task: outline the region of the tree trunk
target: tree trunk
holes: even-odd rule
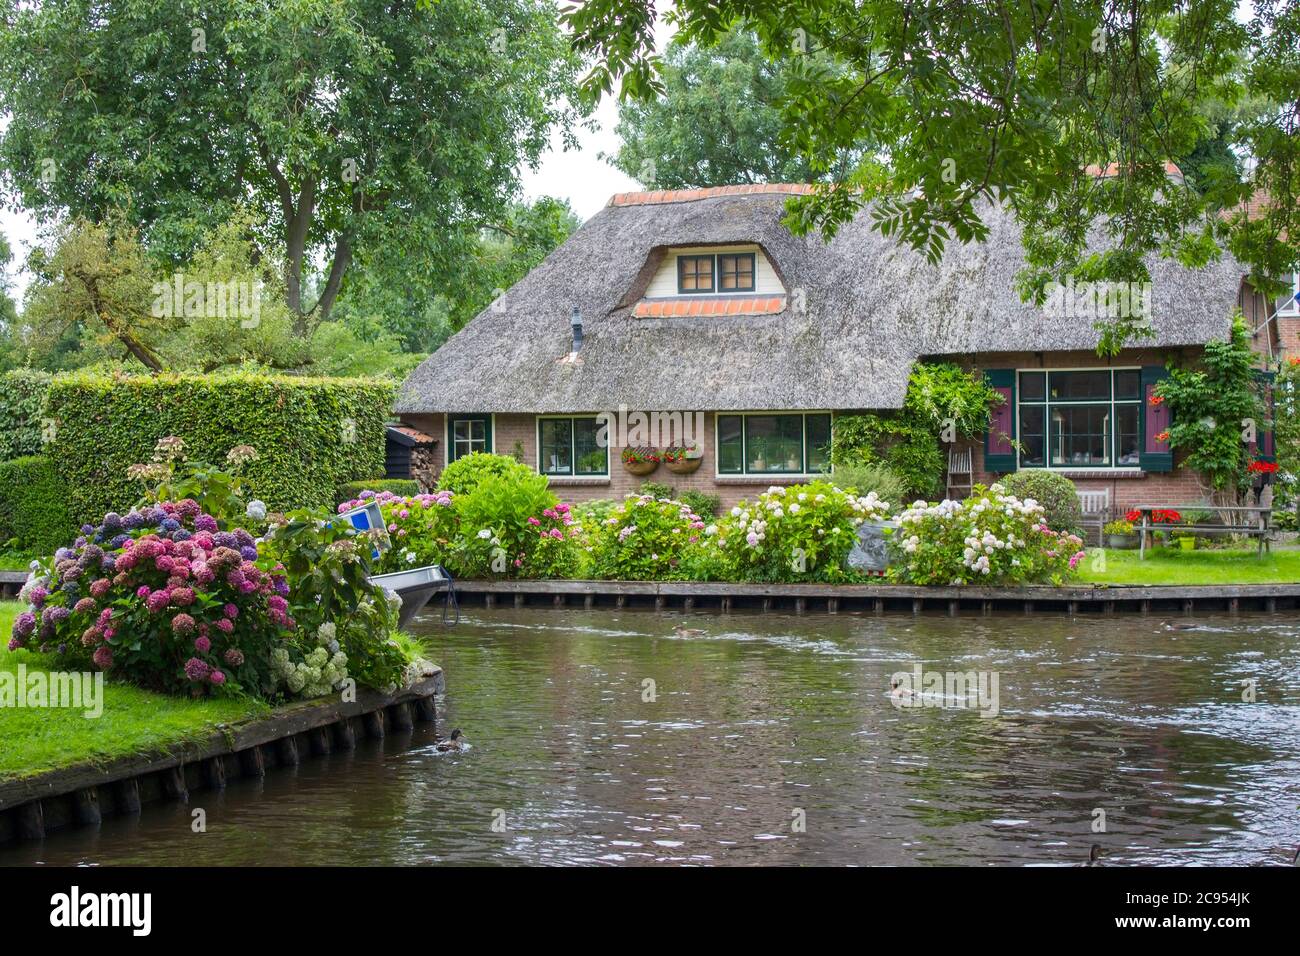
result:
[[[123,326],[112,316],[104,302],[98,287],[98,279],[84,272],[79,271],[72,274],[83,284],[91,301],[93,311],[105,327],[128,351],[132,355],[153,372],[161,372],[163,368],[161,361],[154,352],[136,338],[129,329]]]

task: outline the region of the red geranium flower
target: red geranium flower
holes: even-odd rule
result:
[[[1139,510],[1134,509],[1127,512],[1125,516],[1125,519],[1130,522],[1136,522],[1141,520],[1142,514]]]

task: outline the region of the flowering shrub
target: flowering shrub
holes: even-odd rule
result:
[[[1032,499],[1021,500],[1007,493],[1000,483],[990,487],[976,486],[973,495],[963,502],[948,500],[933,505],[918,501],[898,515],[899,528],[890,542],[897,561],[890,576],[914,584],[992,584],[1030,582],[1061,583],[1085,556],[1080,538],[1072,533],[1052,531],[1045,523],[1044,508]]]
[[[455,499],[461,531],[451,560],[454,572],[461,577],[488,577],[504,575],[515,577],[555,577],[572,573],[579,560],[581,531],[568,506],[562,508],[548,488],[548,478],[530,472],[513,478],[490,477],[484,480],[470,493]]]
[[[290,587],[290,613],[301,624],[293,638],[281,648],[287,653],[274,655],[275,678],[292,694],[310,694],[349,675],[360,683],[386,691],[400,684],[411,659],[394,638],[401,599],[370,583],[372,544],[370,532],[359,534],[348,524],[330,520],[326,509],[302,509],[276,518],[265,537],[266,552],[282,565]]]
[[[624,465],[631,465],[647,463],[656,463],[662,460],[660,453],[656,449],[648,447],[624,447],[621,457]]]
[[[889,505],[872,492],[862,499],[829,483],[820,481],[804,485],[770,487],[753,505],[742,501],[717,525],[708,525],[704,531],[717,550],[722,574],[729,579],[768,582],[791,581],[842,581],[851,576],[844,563],[856,540],[856,529],[864,520],[882,520],[889,516]]]
[[[623,503],[614,508],[592,533],[591,544],[592,574],[600,579],[657,580],[685,577],[687,571],[682,562],[698,550],[706,526],[702,519],[687,506],[676,500],[645,495],[629,495]]]
[[[20,596],[31,606],[16,619],[9,648],[26,647],[58,656],[61,666],[95,666],[148,687],[172,690],[266,693],[274,686],[270,653],[294,626],[287,603],[288,585],[282,572],[260,568],[258,544],[246,530],[220,531],[215,517],[203,511],[193,499],[158,504],[123,515],[109,512],[98,526],[86,525],[72,547],[60,549],[49,562],[38,563]]]
[[[134,464],[127,469],[128,476],[142,482],[146,487],[145,504],[194,499],[206,513],[214,515],[223,529],[233,522],[238,523],[246,514],[244,495],[245,482],[240,473],[244,466],[258,459],[257,451],[249,445],[237,445],[227,453],[224,469],[219,469],[205,462],[190,460],[186,454],[184,440],[177,436],[167,436],[156,442],[151,462]]]
[[[454,545],[458,527],[458,517],[454,507],[454,493],[447,491],[404,497],[385,491],[363,491],[358,498],[341,503],[337,509],[340,514],[362,506],[373,500],[380,505],[392,547],[382,552],[372,568],[375,573],[386,573],[405,569],[445,563]]]

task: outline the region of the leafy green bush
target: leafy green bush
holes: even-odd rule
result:
[[[382,478],[342,483],[337,490],[335,496],[338,502],[343,502],[359,499],[365,491],[378,493],[385,492],[401,497],[408,497],[420,494],[419,483],[413,479],[386,479]]]
[[[663,498],[676,499],[677,495],[675,489],[670,485],[661,482],[645,481],[641,483],[638,493],[641,495],[648,495],[656,499]]]
[[[390,638],[397,625],[400,600],[369,582],[372,571],[370,532],[358,534],[345,522],[330,522],[326,509],[296,509],[271,526],[263,542],[266,556],[284,566],[294,634],[271,654],[276,678],[293,696],[325,695],[347,676],[384,692],[402,684],[410,660],[400,644]]]
[[[709,525],[704,532],[718,550],[723,574],[729,579],[761,582],[844,581],[850,576],[844,563],[855,542],[857,527],[865,520],[881,520],[888,517],[888,504],[871,493],[861,499],[827,482],[774,488],[760,495],[754,505],[741,501],[718,526]]]
[[[986,487],[976,485],[973,495],[963,502],[946,500],[938,504],[922,504],[905,510],[898,516],[899,528],[889,541],[896,561],[889,571],[891,579],[919,585],[1004,584],[1035,582],[1063,583],[1085,555],[1080,538],[1067,532],[1055,532],[1046,526],[1044,508],[1010,494],[1001,483]]]
[[[598,527],[591,539],[592,573],[599,578],[622,580],[660,580],[684,578],[693,566],[689,560],[691,553],[700,550],[705,524],[689,507],[676,500],[642,495],[630,497],[614,508]]]
[[[716,518],[721,508],[721,499],[719,495],[710,494],[696,490],[689,490],[677,497],[703,520],[707,521]]]
[[[896,506],[903,504],[907,498],[907,484],[899,474],[882,462],[868,463],[862,462],[842,465],[835,468],[833,478],[835,485],[864,497],[871,492],[875,492],[878,497]]]
[[[249,445],[259,454],[246,470],[247,493],[277,510],[309,506],[332,506],[338,485],[381,470],[384,452],[384,429],[391,403],[393,384],[369,380],[296,378],[247,373],[208,376],[171,374],[143,377],[107,377],[78,373],[53,379],[45,415],[55,423],[54,442],[46,449],[69,488],[69,510],[78,522],[112,510],[124,510],[138,499],[137,489],[127,474],[129,466],[147,461],[160,437],[179,436],[196,459],[221,462],[233,446]]]
[[[48,373],[27,369],[18,369],[0,375],[0,461],[39,454],[43,450],[42,422],[51,377]]]
[[[71,544],[76,535],[76,527],[67,509],[67,489],[56,473],[50,459],[40,456],[27,456],[0,463],[0,550],[16,551],[31,556],[46,555],[65,545]]]
[[[639,494],[648,495],[657,499],[665,498],[680,501],[705,520],[711,520],[716,517],[721,507],[721,497],[697,490],[689,490],[680,493],[671,485],[659,482],[645,481],[640,485]]]
[[[548,488],[548,479],[512,462],[521,472],[484,476],[469,493],[455,496],[455,508],[460,521],[458,548],[451,560],[455,573],[463,577],[509,576],[514,577],[561,577],[571,573],[577,567],[580,526],[570,515],[568,506],[559,504]]]
[[[1008,493],[1023,500],[1032,499],[1043,507],[1047,525],[1054,531],[1082,535],[1082,516],[1081,507],[1074,483],[1063,475],[1042,469],[1025,469],[1007,476],[1000,482]]]
[[[866,414],[836,417],[833,421],[831,457],[837,475],[843,468],[859,465],[884,464],[902,481],[904,491],[894,499],[935,497],[942,493],[945,463],[938,431],[912,417],[889,415]]]
[[[901,501],[904,497],[928,499],[942,495],[945,464],[944,442],[983,435],[989,423],[989,409],[998,396],[982,377],[951,363],[918,363],[911,372],[903,409],[899,412],[842,416],[833,418],[831,457],[837,473],[845,466],[884,463],[903,481],[903,493],[890,500]]]
[[[532,469],[511,457],[480,452],[475,452],[460,458],[446,466],[439,477],[438,490],[451,492],[456,495],[465,495],[474,490],[481,482],[490,477],[517,478],[521,480],[537,476]]]

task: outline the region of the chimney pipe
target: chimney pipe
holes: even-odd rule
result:
[[[581,348],[583,340],[583,325],[580,310],[576,305],[572,308],[571,319],[571,324],[573,340],[573,347],[572,351],[575,355]]]

